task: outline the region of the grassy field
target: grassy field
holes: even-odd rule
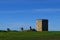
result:
[[[0,40],[60,40],[60,32],[0,32]]]

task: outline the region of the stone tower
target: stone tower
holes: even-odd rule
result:
[[[37,19],[36,22],[36,30],[39,31],[48,31],[48,20],[46,19]]]

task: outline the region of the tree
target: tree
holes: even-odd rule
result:
[[[32,27],[30,25],[30,30],[32,30]]]
[[[8,29],[7,27],[7,31],[10,31],[9,27]]]
[[[23,31],[24,30],[22,26],[21,30]]]

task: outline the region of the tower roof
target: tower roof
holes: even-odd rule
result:
[[[36,19],[39,20],[49,20],[47,19]]]

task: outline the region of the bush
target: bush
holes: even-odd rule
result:
[[[36,31],[36,29],[32,29],[32,31]]]

